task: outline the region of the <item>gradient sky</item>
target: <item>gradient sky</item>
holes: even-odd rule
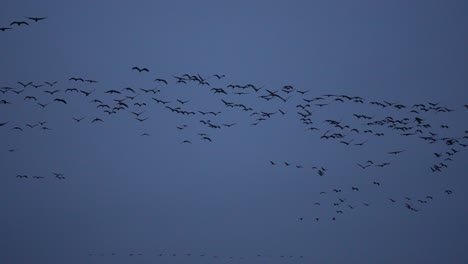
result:
[[[346,132],[346,140],[367,141],[363,146],[347,146],[336,140],[319,139],[331,127],[322,121],[330,118],[363,130],[364,120],[353,117],[354,113],[374,116],[374,120],[419,116],[433,126],[429,130],[441,137],[462,137],[467,129],[468,67],[468,3],[463,1],[107,1],[17,1],[4,2],[0,11],[0,28],[33,15],[47,19],[0,33],[0,86],[23,90],[17,82],[59,81],[54,87],[27,88],[19,96],[9,91],[0,96],[12,104],[0,104],[0,130],[1,201],[0,206],[0,263],[410,263],[468,263],[467,241],[468,229],[466,147],[429,144],[416,137],[403,137],[389,128],[375,126],[375,130],[386,134],[381,137]],[[308,127],[299,120],[297,104],[304,104],[303,98],[311,98],[330,93],[363,97],[366,103],[333,103],[324,107],[311,106],[313,125],[321,131],[305,131]],[[103,94],[110,89],[121,90],[129,85],[139,93],[128,109],[109,116],[88,101],[98,98],[108,103],[124,96]],[[216,95],[209,89],[230,85],[249,83],[263,88],[260,92],[247,95]],[[250,112],[225,107],[221,99],[245,104],[256,111],[278,112],[255,127]],[[210,78],[211,87],[195,84],[176,84],[174,77],[185,73],[202,75],[225,74],[223,79]],[[294,91],[288,101],[260,99],[266,89],[279,90],[287,84],[298,90],[310,90],[303,96]],[[150,98],[172,101],[170,105],[193,111],[222,111],[219,116],[183,115],[173,113]],[[430,102],[455,110],[449,113],[409,114],[412,105]],[[431,172],[430,167],[438,161],[432,153],[449,151],[453,147],[459,151],[440,173]],[[392,163],[388,167],[362,169],[355,165],[370,160]],[[408,106],[403,110],[377,107],[369,101],[385,101]],[[64,97],[68,105],[53,102],[43,109],[33,101],[24,100],[24,96],[36,96],[41,104]],[[229,128],[211,129],[198,122],[207,119],[217,124],[237,123]],[[89,96],[64,92],[68,87],[97,92]],[[70,76],[98,80],[97,85],[69,81]],[[345,214],[336,216],[334,205],[339,197],[347,200],[339,206]],[[148,120],[139,123],[130,111],[143,111]],[[25,126],[47,120],[48,131]],[[155,95],[144,94],[141,90],[156,87],[162,91]],[[326,167],[325,176],[319,177],[312,166]],[[405,209],[405,195],[419,211]],[[131,71],[133,66],[148,67],[150,73]],[[208,133],[213,142],[203,141],[196,133]],[[434,198],[425,205],[415,201],[428,195]],[[56,88],[61,91],[52,97],[42,91]],[[153,82],[156,77],[168,80],[169,86]],[[64,173],[65,180],[55,179],[52,172]],[[147,107],[137,108],[133,102],[147,102]],[[175,103],[176,99],[191,101],[182,106]],[[105,122],[90,124],[95,117],[102,118]],[[397,150],[406,150],[397,156],[386,153]],[[16,178],[19,173],[29,175],[28,179]],[[86,117],[80,124],[71,118]],[[342,194],[332,193],[334,188],[343,190]],[[351,191],[352,185],[360,188],[359,192]],[[283,160],[293,164],[289,167],[282,165]],[[175,128],[184,124],[189,126],[183,130]],[[181,144],[186,138],[193,144]]]

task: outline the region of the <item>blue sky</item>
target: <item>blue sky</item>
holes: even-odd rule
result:
[[[460,1],[111,1],[16,1],[2,4],[0,26],[13,28],[0,33],[2,53],[0,107],[0,152],[2,172],[1,234],[0,261],[11,263],[237,263],[467,263],[468,255],[465,249],[468,218],[466,211],[466,152],[467,78],[468,57],[466,32],[468,4]],[[209,86],[192,79],[180,84],[175,77],[186,74],[207,80]],[[124,99],[127,106],[113,114],[103,112],[119,105],[114,100]],[[228,88],[232,85],[253,85],[262,90]],[[94,80],[98,83],[70,81],[71,76]],[[340,132],[344,138],[325,139],[321,136]],[[170,111],[166,106],[196,113],[189,115]],[[220,99],[251,108],[227,107]],[[432,172],[431,167],[445,163],[440,172]],[[213,94],[212,88],[222,88],[227,94]],[[362,98],[363,104],[346,98],[341,95]],[[268,96],[267,89],[289,100]],[[25,17],[48,17],[37,23]],[[149,72],[136,72],[134,66],[149,68]],[[29,25],[9,25],[13,21],[27,21]],[[437,138],[432,145],[419,136]],[[96,98],[111,108],[97,107]],[[324,120],[335,120],[343,129],[337,127]],[[221,128],[210,128],[199,121],[207,122]],[[158,77],[167,80],[168,84],[153,81]],[[299,120],[307,111],[311,120]],[[203,139],[199,133],[206,133],[212,142]],[[19,82],[40,85],[23,87]],[[163,105],[151,98],[171,102]],[[199,112],[222,112],[217,116]],[[368,121],[353,114],[370,116]],[[387,153],[400,150],[405,151],[396,155]],[[104,93],[116,89],[120,94]],[[44,83],[58,81],[53,87]],[[415,117],[423,119],[419,127]],[[373,166],[362,169],[357,164]],[[64,174],[60,180],[53,173]],[[270,118],[261,112],[274,113]],[[214,74],[226,75],[220,80]],[[98,117],[104,122],[91,122]]]

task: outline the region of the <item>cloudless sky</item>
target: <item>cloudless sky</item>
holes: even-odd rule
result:
[[[439,137],[458,138],[466,145],[468,90],[468,36],[468,3],[463,1],[53,1],[28,1],[3,2],[0,12],[0,27],[8,27],[12,21],[26,21],[30,23],[0,33],[0,87],[10,87],[23,93],[4,92],[0,98],[12,103],[0,106],[0,134],[1,200],[0,263],[387,263],[468,263],[466,248],[468,231],[466,149],[459,145],[429,144],[417,136],[406,136],[385,126],[364,126],[390,116],[395,119],[420,117],[432,127],[423,129],[426,136],[432,131]],[[313,125],[302,124],[298,112],[306,112],[296,106],[325,93],[363,97],[364,103],[333,101],[333,97],[309,103]],[[130,107],[109,116],[89,101],[98,99],[111,106],[131,92],[122,90],[126,87],[134,88],[136,97],[125,101]],[[413,105],[430,102],[454,111],[410,114]],[[441,161],[433,154],[451,152],[451,147],[459,151],[441,172],[432,172],[430,167]],[[203,76],[211,86],[191,81],[180,85],[174,77],[186,74]],[[327,130],[345,134],[345,141],[353,140],[349,146],[332,139],[320,139]],[[169,106],[197,112],[193,115],[176,114],[150,98],[170,101]],[[327,118],[359,129],[360,133],[335,128],[326,123]],[[289,101],[261,99],[267,90],[276,91]],[[250,84],[263,88],[259,91],[226,88],[231,84]],[[376,163],[389,162],[390,166],[361,169],[356,164],[364,164],[369,159]],[[252,107],[251,111],[226,107],[221,99]],[[406,105],[406,110],[372,105],[373,101]],[[276,112],[257,125],[253,112]],[[95,84],[70,81],[71,76],[97,80]],[[95,92],[89,96],[64,90],[73,88]],[[197,111],[222,111],[218,116],[202,115]],[[213,94],[212,87],[223,88],[229,95]],[[204,126],[200,120],[220,125],[220,130]],[[45,86],[23,88],[18,82],[40,84]],[[132,112],[141,112],[146,121],[138,122]],[[381,136],[363,133],[368,128],[385,134]],[[280,90],[288,84],[296,90],[288,94]],[[353,114],[372,116],[372,120],[357,119]],[[134,66],[147,67],[149,72],[136,72]],[[197,133],[207,133],[212,141],[203,140]],[[414,212],[404,207],[408,202],[420,211]],[[312,166],[327,169],[322,177]],[[120,90],[120,95],[105,94],[110,89]],[[64,181],[54,177],[53,172],[64,174]],[[155,94],[141,91],[154,88],[161,90]],[[48,17],[36,23],[28,17]],[[155,77],[165,79],[169,84],[154,82]],[[52,96],[43,91],[56,89],[60,91]],[[67,104],[54,102],[55,97],[65,99]],[[44,121],[48,123],[31,128],[27,126]],[[387,153],[404,149],[398,156]],[[43,83],[58,81],[52,88]],[[322,108],[313,104],[331,102]],[[25,96],[35,96],[37,100],[25,100]],[[213,74],[225,74],[219,81]],[[142,107],[134,106],[136,102],[148,104]],[[236,122],[231,128],[221,125]],[[177,100],[190,101],[182,106]],[[232,92],[249,92],[243,96]],[[43,108],[37,102],[50,104]],[[97,117],[104,121],[91,123]],[[311,126],[321,130],[308,131]],[[79,123],[71,118],[83,118]]]

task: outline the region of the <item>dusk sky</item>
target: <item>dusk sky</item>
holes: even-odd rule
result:
[[[260,263],[468,263],[468,168],[468,73],[468,2],[462,1],[160,1],[141,0],[131,1],[17,1],[3,2],[0,11],[0,163],[1,171],[0,263],[16,264],[29,263],[100,263]]]

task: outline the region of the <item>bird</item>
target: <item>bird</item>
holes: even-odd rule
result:
[[[64,103],[62,104],[67,104],[67,102],[63,99],[58,98],[54,99],[54,101]]]
[[[44,83],[52,87],[53,86],[59,82],[55,81],[53,82],[46,82]]]
[[[165,83],[167,86],[168,82],[167,81],[163,79],[158,78],[153,81],[155,81]]]
[[[131,69],[133,70],[137,70],[139,72],[149,72],[149,69],[147,68],[140,68],[136,66]]]
[[[388,154],[394,154],[394,155],[404,152],[404,150],[400,150],[402,151],[396,151],[388,152]]]
[[[52,95],[58,92],[59,92],[59,90],[49,91],[47,90],[43,92],[50,94],[51,95]]]
[[[23,86],[23,88],[27,88],[26,87],[33,84],[32,82],[25,83],[21,82],[16,82],[19,84]]]
[[[215,76],[218,80],[225,77],[225,75],[214,74],[213,76]]]
[[[48,17],[25,17],[36,22],[38,22],[38,21],[46,19]]]
[[[73,116],[73,120],[74,120],[79,123],[81,121],[86,117],[78,118],[74,118]]]
[[[135,118],[140,122],[142,122],[148,119],[148,118],[141,119],[139,118]]]
[[[189,100],[185,101],[184,101],[177,99],[176,101],[182,104],[183,106],[184,104],[189,102]]]
[[[14,21],[10,23],[10,26],[15,25],[19,26],[24,25],[28,25],[30,24],[24,21]]]
[[[30,99],[37,101],[36,97],[32,96],[27,96],[23,99],[26,100],[32,100]]]
[[[206,136],[205,136],[203,137],[202,138],[202,139],[212,142],[211,138],[210,138]]]
[[[1,27],[0,30],[1,31],[3,32],[7,30],[11,30],[13,28],[7,27]]]
[[[358,164],[357,165],[363,169],[365,169],[370,166],[372,166],[370,164],[368,165],[362,166],[364,165]]]

